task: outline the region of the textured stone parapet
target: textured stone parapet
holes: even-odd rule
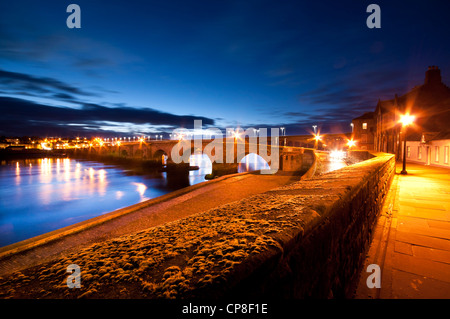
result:
[[[81,297],[102,298],[188,298],[205,297],[210,298],[235,297],[302,298],[306,297],[323,298],[348,296],[354,280],[364,259],[372,231],[395,172],[395,161],[392,154],[377,154],[374,158],[319,176],[306,179],[260,194],[173,222],[91,246],[50,263],[44,264],[7,277],[0,280],[0,296],[18,298],[77,298]],[[67,288],[67,267],[71,264],[79,265],[81,272],[81,288]]]

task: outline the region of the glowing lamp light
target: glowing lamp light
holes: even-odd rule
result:
[[[403,126],[407,126],[411,125],[414,121],[415,120],[415,116],[409,114],[405,114],[400,117],[400,121],[399,121]]]
[[[320,141],[322,137],[319,135],[315,135],[314,139],[317,141]]]
[[[345,157],[345,152],[338,150],[333,150],[335,151],[331,151],[330,156],[333,159],[339,160]]]
[[[47,150],[52,150],[52,148],[46,145],[48,144],[45,143],[41,143],[41,145],[42,149]]]
[[[348,140],[347,145],[349,148],[350,148],[356,145],[356,142],[353,140]]]
[[[405,175],[407,174],[406,167],[406,160],[407,136],[407,127],[413,123],[415,119],[415,116],[411,115],[407,113],[407,114],[402,115],[399,122],[401,123],[404,128],[405,132],[404,133],[404,137],[403,156],[403,164],[401,174]]]

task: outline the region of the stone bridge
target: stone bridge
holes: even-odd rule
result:
[[[105,143],[102,145],[94,145],[83,151],[93,155],[108,155],[123,158],[139,159],[149,161],[155,164],[175,169],[189,166],[189,156],[196,154],[206,154],[211,159],[213,175],[218,176],[237,172],[239,163],[247,155],[253,153],[259,155],[268,163],[270,170],[261,171],[262,173],[269,174],[279,171],[303,171],[307,170],[314,160],[314,150],[297,147],[287,147],[278,145],[278,139],[271,141],[270,137],[260,142],[250,137],[245,139],[233,138],[214,139],[174,140],[119,142]]]

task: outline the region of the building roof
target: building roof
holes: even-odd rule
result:
[[[443,140],[450,139],[450,130],[446,130],[448,131],[436,132],[421,132],[423,133],[417,132],[411,132],[411,133],[407,135],[407,140],[410,141],[420,141],[424,140],[427,142],[435,140]]]
[[[399,97],[396,95],[394,99],[383,101],[379,101],[377,105],[376,112],[386,113],[387,112],[394,112],[409,113],[416,116],[415,123],[417,128],[423,131],[442,131],[447,130],[450,122],[450,88],[445,85],[442,81],[439,67],[431,66],[426,73],[424,84],[414,88],[409,92]]]
[[[358,117],[353,119],[354,120],[373,119],[374,119],[374,114],[376,113],[372,112],[367,112],[362,115]]]
[[[444,132],[440,132],[432,137],[430,140],[441,140],[450,139],[450,131],[446,131]]]

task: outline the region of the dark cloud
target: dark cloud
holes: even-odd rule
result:
[[[62,135],[67,136],[75,132],[80,135],[94,135],[99,133],[106,134],[115,134],[115,132],[104,131],[101,127],[106,125],[111,126],[131,123],[131,124],[156,126],[193,128],[194,120],[201,120],[204,126],[214,125],[214,120],[206,117],[198,117],[190,115],[178,115],[162,112],[149,108],[135,108],[123,106],[121,107],[111,108],[95,104],[84,104],[81,109],[59,107],[55,107],[36,103],[21,99],[6,97],[0,97],[0,111],[2,115],[0,122],[0,135]]]
[[[70,94],[84,96],[97,96],[97,94],[83,90],[79,88],[55,79],[48,77],[39,77],[21,73],[8,71],[0,69],[0,87],[4,90],[12,94],[22,91],[28,92],[28,94],[35,94],[40,96],[41,94],[58,93]]]
[[[76,67],[81,68],[106,67],[104,66],[109,67],[114,65],[114,63],[108,59],[96,57],[92,58],[93,57],[82,57],[84,58],[79,58],[75,61],[73,65]]]
[[[314,89],[298,95],[299,102],[304,105],[311,105],[311,113],[305,120],[327,124],[326,123],[336,122],[349,123],[354,118],[368,111],[374,111],[377,103],[379,99],[384,100],[393,98],[395,94],[401,95],[405,93],[410,89],[407,84],[403,85],[399,84],[399,79],[404,78],[404,73],[400,70],[391,70],[387,72],[367,71],[357,73],[351,77],[344,77],[339,81],[332,81]]]
[[[285,116],[292,117],[301,117],[299,118],[309,117],[311,114],[310,113],[294,111],[295,112],[288,112],[284,113]]]

